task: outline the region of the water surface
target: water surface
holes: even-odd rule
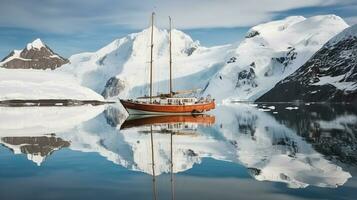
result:
[[[220,106],[208,115],[134,118],[128,117],[120,105],[104,106],[58,107],[0,107],[0,177],[0,199],[236,199],[354,199],[357,195],[357,150],[357,109],[351,105],[329,104],[233,104]]]

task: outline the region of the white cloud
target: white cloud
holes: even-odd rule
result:
[[[174,18],[175,27],[183,29],[226,27],[251,26],[265,21],[269,21],[280,12],[303,7],[332,5],[350,2],[350,0],[179,0],[175,1],[171,0],[132,0],[130,1],[120,0],[49,0],[45,1],[39,0],[0,0],[0,26],[5,27],[13,27],[28,28],[36,30],[48,31],[66,33],[78,32],[106,26],[126,26],[132,28],[141,28],[146,27],[149,23],[149,15],[153,9],[157,14],[158,26],[167,26],[167,16],[170,15]]]

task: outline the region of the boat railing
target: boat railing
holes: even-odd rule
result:
[[[134,99],[128,99],[128,101],[133,103],[140,104],[146,104],[165,105],[194,105],[213,102],[216,100],[214,98],[213,100],[209,94],[208,96],[204,97],[197,98],[195,97],[182,98],[178,97],[162,98],[153,98],[151,104],[149,98],[143,98],[145,97]]]

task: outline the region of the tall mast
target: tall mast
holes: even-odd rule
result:
[[[169,58],[170,74],[169,86],[170,92],[170,96],[174,95],[173,94],[172,83],[172,33],[171,35],[172,29],[172,25],[171,18],[169,15],[169,23],[170,27],[169,32]]]
[[[153,72],[152,74],[153,68],[153,47],[154,47],[153,43],[154,35],[153,37],[154,29],[154,17],[155,13],[153,12],[152,11],[151,22],[151,44],[150,49],[151,47],[150,54],[150,103],[152,103],[152,99],[153,83]]]

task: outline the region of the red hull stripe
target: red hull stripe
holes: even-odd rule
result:
[[[206,103],[202,103],[190,105],[170,105],[150,104],[146,104],[130,102],[125,100],[120,100],[124,107],[128,109],[132,109],[145,111],[152,112],[157,112],[178,113],[188,113],[201,112],[208,111],[215,108],[215,102],[213,101]]]

